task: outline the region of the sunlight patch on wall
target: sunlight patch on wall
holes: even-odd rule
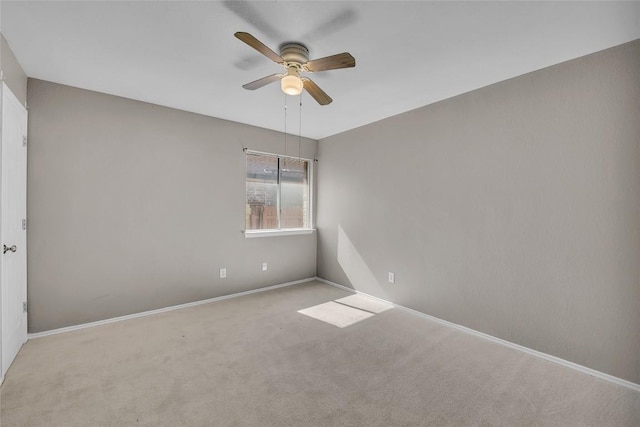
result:
[[[388,296],[365,261],[364,260],[342,227],[338,224],[338,238],[337,259],[339,264],[354,288],[358,291],[384,299],[388,299]]]

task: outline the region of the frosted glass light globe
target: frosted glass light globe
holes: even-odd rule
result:
[[[299,95],[301,92],[303,87],[303,83],[301,79],[297,75],[293,74],[289,74],[281,79],[281,88],[284,93],[288,95]]]

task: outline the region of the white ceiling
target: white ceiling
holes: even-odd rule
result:
[[[284,96],[276,83],[255,91],[243,90],[243,84],[280,71],[280,67],[232,36],[237,31],[249,32],[276,51],[283,41],[301,41],[309,47],[311,59],[347,51],[357,59],[356,68],[318,73],[309,76],[335,100],[322,108],[306,93],[302,96],[302,136],[319,139],[525,73],[640,38],[640,2],[350,2],[346,1],[176,2],[105,2],[87,1],[55,2],[1,1],[1,30],[28,76],[158,104],[280,131],[284,130]],[[288,97],[287,132],[299,134],[298,97]]]

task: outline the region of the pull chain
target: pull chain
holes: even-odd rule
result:
[[[299,128],[298,149],[298,159],[300,159],[301,151],[301,136],[302,116],[302,92],[300,93],[299,104]]]
[[[287,96],[285,93],[284,98],[284,153],[286,156],[287,152]]]

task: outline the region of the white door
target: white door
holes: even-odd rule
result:
[[[1,344],[1,375],[2,379],[21,347],[27,341],[26,284],[26,154],[27,114],[26,109],[4,83],[2,83],[2,133],[0,142],[1,146],[0,227],[0,270],[2,339]]]

